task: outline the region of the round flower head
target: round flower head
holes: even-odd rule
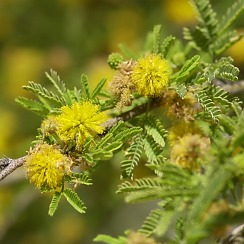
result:
[[[40,189],[50,190],[54,190],[61,186],[63,177],[66,174],[70,171],[72,161],[66,156],[61,153],[58,149],[51,145],[45,144],[37,145],[34,149],[30,151],[26,158],[24,165],[27,171],[27,176],[32,184],[33,183]]]
[[[209,148],[210,142],[209,138],[205,137],[200,136],[202,135],[196,134],[186,134],[178,140],[178,142],[173,145],[171,149],[171,161],[176,164],[182,167],[182,168],[186,168],[192,171],[199,171],[200,169],[200,160],[206,155]]]
[[[132,75],[132,79],[139,93],[142,95],[150,97],[157,97],[161,95],[163,89],[165,89],[168,85],[171,72],[171,68],[167,60],[163,59],[159,56],[150,54],[138,60],[139,61],[135,64],[134,69]]]
[[[173,125],[169,131],[168,136],[168,140],[171,146],[172,146],[181,138],[185,135],[188,134],[196,134],[203,135],[203,131],[198,127],[197,126],[194,122],[187,122],[183,121],[178,123],[174,125]]]
[[[174,119],[176,118],[181,120],[188,121],[192,121],[195,119],[195,115],[200,111],[200,107],[199,104],[191,92],[187,92],[183,100],[174,90],[168,90],[163,93],[162,98],[162,105],[164,109],[165,109],[168,116]]]
[[[104,128],[102,125],[107,119],[107,116],[105,112],[99,112],[100,107],[97,105],[95,105],[88,101],[85,101],[80,103],[76,102],[71,107],[65,106],[61,108],[62,113],[56,117],[57,123],[57,132],[61,139],[66,142],[72,141],[76,141],[76,147],[81,149],[87,137],[92,137],[103,132]]]

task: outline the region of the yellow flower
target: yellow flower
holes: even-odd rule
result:
[[[157,97],[161,95],[163,90],[168,86],[169,81],[171,72],[171,68],[167,60],[163,59],[158,55],[154,55],[150,54],[138,60],[134,67],[132,75],[132,79],[139,93],[142,95],[150,97]]]
[[[168,116],[174,119],[176,118],[181,120],[188,121],[192,121],[195,119],[195,115],[200,111],[200,107],[197,101],[191,92],[187,92],[183,100],[174,90],[167,90],[169,91],[165,91],[162,97],[162,105],[165,109]]]
[[[198,127],[197,126],[194,122],[187,122],[183,121],[181,122],[176,124],[172,126],[170,130],[169,129],[168,138],[169,144],[172,146],[181,138],[185,135],[188,134],[197,134],[202,135],[203,133],[203,131]]]
[[[29,178],[30,182],[35,184],[39,189],[51,190],[55,190],[62,185],[63,176],[69,172],[72,162],[68,157],[64,155],[55,147],[51,145],[45,144],[40,144],[42,145],[37,145],[34,149],[30,151],[26,158],[24,165],[27,171],[27,177]]]
[[[172,163],[174,163],[182,167],[182,168],[186,168],[192,171],[199,171],[201,165],[200,161],[207,152],[209,148],[210,140],[206,137],[202,137],[201,135],[197,134],[186,134],[181,138],[172,146],[171,151],[171,159]]]
[[[57,123],[57,133],[63,141],[67,142],[72,141],[76,141],[76,148],[81,148],[88,137],[93,137],[98,134],[102,133],[104,131],[104,127],[101,125],[107,120],[107,116],[105,112],[99,112],[100,107],[91,103],[90,101],[85,101],[78,103],[74,103],[71,107],[65,106],[61,108],[62,113],[56,117]]]

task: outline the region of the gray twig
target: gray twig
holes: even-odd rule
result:
[[[0,181],[2,180],[18,168],[24,164],[25,156],[17,159],[13,159],[5,157],[6,158],[0,159],[0,166],[2,170],[0,172]]]

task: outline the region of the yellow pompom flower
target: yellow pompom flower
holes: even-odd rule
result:
[[[163,90],[167,88],[169,81],[171,72],[171,68],[170,65],[167,60],[166,60],[157,55],[150,54],[138,60],[133,69],[132,78],[133,81],[136,87],[138,92],[142,95],[150,97],[159,97],[162,93]]]
[[[65,106],[61,108],[62,113],[56,117],[57,123],[57,133],[63,141],[67,142],[71,141],[75,141],[77,149],[80,149],[83,145],[86,139],[87,138],[97,136],[95,135],[100,134],[104,131],[104,127],[102,125],[108,118],[105,112],[99,112],[100,108],[99,106],[94,104],[89,101],[82,102],[78,102],[74,103],[71,107]]]
[[[171,156],[170,158],[172,163],[174,163],[180,166],[180,167],[188,169],[192,171],[200,171],[201,167],[201,160],[207,153],[209,149],[210,142],[209,138],[205,137],[200,136],[202,135],[196,134],[187,134],[182,137],[172,146],[171,151]]]
[[[27,177],[31,183],[35,184],[37,188],[41,189],[50,190],[55,190],[61,186],[64,175],[69,173],[72,162],[69,158],[61,153],[55,146],[46,144],[40,144],[42,145],[37,145],[34,149],[30,151],[26,158],[24,165],[26,169],[27,173]]]
[[[169,129],[168,138],[169,144],[172,146],[181,138],[185,135],[188,134],[196,134],[203,135],[203,131],[198,127],[197,126],[194,122],[188,122],[182,121],[172,126],[170,130]]]

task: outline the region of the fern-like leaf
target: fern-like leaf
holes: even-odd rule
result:
[[[126,237],[120,236],[117,238],[112,237],[108,235],[103,234],[99,234],[96,238],[93,239],[94,242],[101,242],[107,244],[128,244],[128,239]]]
[[[153,52],[154,54],[158,54],[160,49],[160,45],[161,37],[160,38],[161,32],[161,25],[156,25],[155,27],[154,25],[153,34]]]
[[[50,74],[46,72],[47,73],[45,73],[50,82],[51,82],[57,91],[61,96],[66,92],[66,88],[65,83],[61,80],[56,71],[55,71],[51,69],[50,72]]]
[[[166,58],[168,54],[170,49],[175,42],[176,38],[172,36],[169,36],[165,38],[162,43],[161,48],[161,52],[163,56],[164,57]]]
[[[181,83],[178,83],[173,87],[178,95],[183,99],[184,99],[184,98],[187,93],[187,89],[186,85]]]
[[[142,153],[143,147],[143,143],[141,137],[139,137],[135,139],[127,150],[125,155],[126,159],[121,162],[122,173],[122,177],[125,178],[134,176],[133,175],[133,171],[135,166],[138,165]]]
[[[127,194],[126,194],[125,198],[126,202],[133,203],[141,202],[146,201],[157,200],[169,198],[177,198],[181,197],[186,199],[186,198],[190,199],[196,197],[196,196],[198,192],[194,189],[187,188],[183,187],[177,187],[165,189],[162,187],[154,187],[150,188],[136,191],[133,191]]]
[[[140,191],[148,189],[159,188],[160,188],[163,186],[160,180],[161,179],[159,179],[155,177],[150,177],[152,178],[148,178],[136,179],[135,182],[132,183],[128,181],[124,182],[120,185],[118,187],[117,193],[129,193],[135,191]]]
[[[225,186],[230,178],[231,174],[231,172],[229,169],[225,169],[225,168],[221,166],[217,169],[219,170],[214,170],[208,179],[207,184],[201,191],[199,196],[195,201],[190,212],[189,219],[189,223],[194,224],[194,222],[199,220],[199,219],[209,206],[210,203],[216,198],[219,193]]]
[[[212,93],[212,96],[213,100],[223,105],[227,106],[231,106],[231,102],[229,100],[229,94],[224,90],[220,87],[218,86],[210,86],[208,90]]]
[[[82,95],[84,99],[90,99],[90,90],[88,82],[88,77],[86,75],[82,74],[81,77],[81,83]]]
[[[24,108],[34,112],[42,116],[46,116],[50,111],[45,105],[35,100],[30,99],[23,97],[19,97],[14,100]]]
[[[150,118],[148,118],[146,123],[145,126],[146,133],[152,137],[156,143],[162,147],[166,146],[165,145],[165,139],[167,135],[167,131],[165,130],[163,125],[159,119],[155,119],[152,117]]]
[[[211,97],[211,95],[209,95],[207,89],[203,89],[203,90],[197,92],[196,96],[199,102],[203,108],[206,114],[210,116],[215,122],[217,122],[219,121],[218,117],[221,113],[221,112],[220,108],[216,105]]]
[[[229,31],[222,34],[218,36],[214,39],[212,44],[210,46],[212,52],[217,56],[221,55],[224,52],[230,47],[240,40],[242,37],[242,35],[237,34],[237,31],[235,30],[231,31]]]
[[[213,10],[211,4],[209,0],[191,0],[195,9],[197,12],[198,20],[200,21],[200,25],[204,27],[207,31],[208,36],[212,38],[216,36],[218,27],[218,21],[216,17],[216,13]]]
[[[49,204],[49,209],[48,214],[51,216],[53,216],[56,211],[62,195],[61,192],[55,192],[52,198],[50,205]]]
[[[202,50],[207,52],[210,44],[210,39],[209,37],[206,29],[198,26],[193,30],[188,29],[190,28],[183,28],[183,33],[184,39],[190,41],[191,45],[196,49],[198,50]]]
[[[64,196],[71,205],[80,213],[85,213],[86,209],[85,205],[84,204],[79,197],[77,193],[72,190],[68,188],[66,188],[65,190],[64,188],[63,194]]]
[[[174,215],[174,212],[172,211],[167,211],[163,209],[155,209],[151,211],[149,215],[144,222],[142,226],[139,230],[139,232],[147,236],[151,236],[152,234],[156,234],[157,236],[161,236],[165,234],[165,233],[169,227],[171,222]]]
[[[69,176],[68,177],[68,181],[76,184],[88,185],[92,185],[92,181],[88,174],[86,173],[73,173]]]
[[[143,144],[145,153],[148,159],[149,164],[150,163],[154,162],[158,160],[158,156],[162,153],[163,149],[153,138],[152,136],[147,135],[143,140]]]
[[[99,93],[105,84],[106,82],[106,78],[104,78],[100,80],[94,89],[91,95],[91,99],[94,99]]]
[[[197,67],[199,63],[200,57],[199,55],[196,55],[191,58],[192,59],[187,60],[179,72],[174,76],[176,84],[184,81],[188,76],[192,74],[192,73]]]
[[[235,81],[239,80],[238,79],[239,69],[233,65],[231,64],[226,64],[222,66],[217,70],[217,72],[216,77],[224,80]]]
[[[114,140],[113,139],[113,133],[109,133],[111,132],[108,133],[98,142],[96,147],[99,148],[101,148],[107,144],[111,142],[110,141]]]
[[[24,89],[32,92],[40,96],[45,99],[50,100],[48,101],[54,102],[59,105],[59,106],[63,104],[63,99],[56,95],[52,92],[48,90],[40,84],[36,83],[32,81],[29,81],[29,85],[25,86],[23,86]]]
[[[123,142],[127,141],[132,138],[132,137],[137,135],[141,133],[142,132],[142,128],[138,126],[134,126],[136,127],[127,128],[120,132],[116,135],[115,135],[114,139],[115,141],[119,141]]]
[[[232,7],[229,7],[224,15],[223,15],[219,25],[219,34],[225,31],[229,27],[230,27],[233,22],[234,22],[244,9],[244,1],[242,0],[238,0],[234,2],[233,2],[231,6]]]

